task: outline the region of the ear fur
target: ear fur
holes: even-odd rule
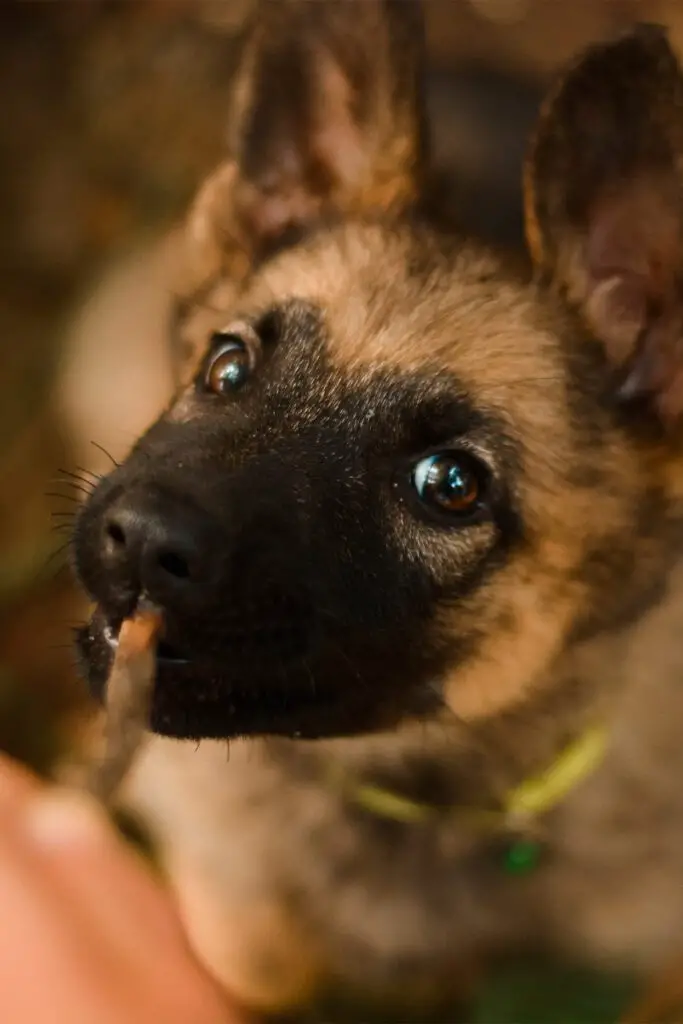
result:
[[[664,29],[654,25],[641,25],[615,41],[592,46],[561,78],[543,107],[524,176],[527,238],[539,274],[554,281],[583,313],[589,327],[603,346],[619,380],[619,395],[624,399],[647,398],[664,424],[673,425],[683,414],[683,241],[682,236],[683,76]]]
[[[196,273],[205,276],[217,263],[238,279],[258,260],[301,236],[327,218],[389,212],[409,206],[419,195],[425,160],[425,129],[422,92],[422,24],[417,0],[261,0],[256,10],[236,88],[230,138],[230,159],[205,183],[193,207],[189,225]]]

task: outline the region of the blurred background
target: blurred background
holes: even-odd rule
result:
[[[71,652],[71,631],[86,612],[68,572],[68,538],[76,503],[94,475],[122,456],[138,432],[152,419],[170,391],[164,343],[174,249],[172,231],[200,180],[221,158],[227,133],[228,96],[239,43],[253,0],[3,0],[0,39],[0,109],[5,110],[0,150],[0,746],[46,772],[61,752],[75,744],[87,705]],[[525,144],[545,84],[557,67],[589,41],[611,34],[635,20],[655,20],[669,25],[674,43],[683,51],[683,3],[679,0],[426,0],[429,53],[429,98],[435,129],[435,150],[445,180],[453,185],[463,227],[488,239],[512,246],[521,244],[520,168]],[[573,1005],[584,991],[571,980],[560,999],[564,1015],[531,1005],[539,987],[518,979],[514,995],[499,985],[491,991],[487,1020],[610,1020],[612,1011],[592,1003],[589,1015]]]

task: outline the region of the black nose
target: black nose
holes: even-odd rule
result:
[[[117,500],[102,518],[101,555],[102,568],[128,593],[135,596],[143,592],[160,605],[167,606],[190,600],[207,582],[212,544],[210,523],[200,511],[176,496],[129,492]]]

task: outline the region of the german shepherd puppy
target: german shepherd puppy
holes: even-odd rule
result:
[[[283,1011],[330,985],[424,1010],[459,993],[465,978],[491,955],[528,946],[648,970],[683,952],[683,304],[683,78],[663,31],[650,25],[588,51],[559,81],[543,108],[526,170],[525,197],[531,266],[518,266],[449,232],[432,205],[421,95],[420,11],[408,0],[278,1],[260,8],[237,91],[232,156],[202,188],[189,219],[187,274],[174,328],[179,387],[167,410],[96,490],[81,513],[75,536],[76,567],[97,607],[78,644],[93,692],[103,691],[119,624],[144,593],[164,611],[149,745],[130,790],[160,837],[195,946],[228,987],[255,1008]],[[503,812],[531,781],[538,797],[512,816]]]

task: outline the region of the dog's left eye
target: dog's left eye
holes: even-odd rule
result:
[[[412,484],[421,502],[435,511],[456,517],[465,518],[478,511],[481,507],[484,490],[484,471],[479,461],[466,452],[443,452],[427,456],[419,460],[415,465],[412,472]]]
[[[242,387],[252,374],[255,365],[258,343],[258,337],[253,342],[242,332],[230,331],[215,332],[211,339],[213,353],[208,363],[204,379],[206,388],[219,396],[224,396]]]

